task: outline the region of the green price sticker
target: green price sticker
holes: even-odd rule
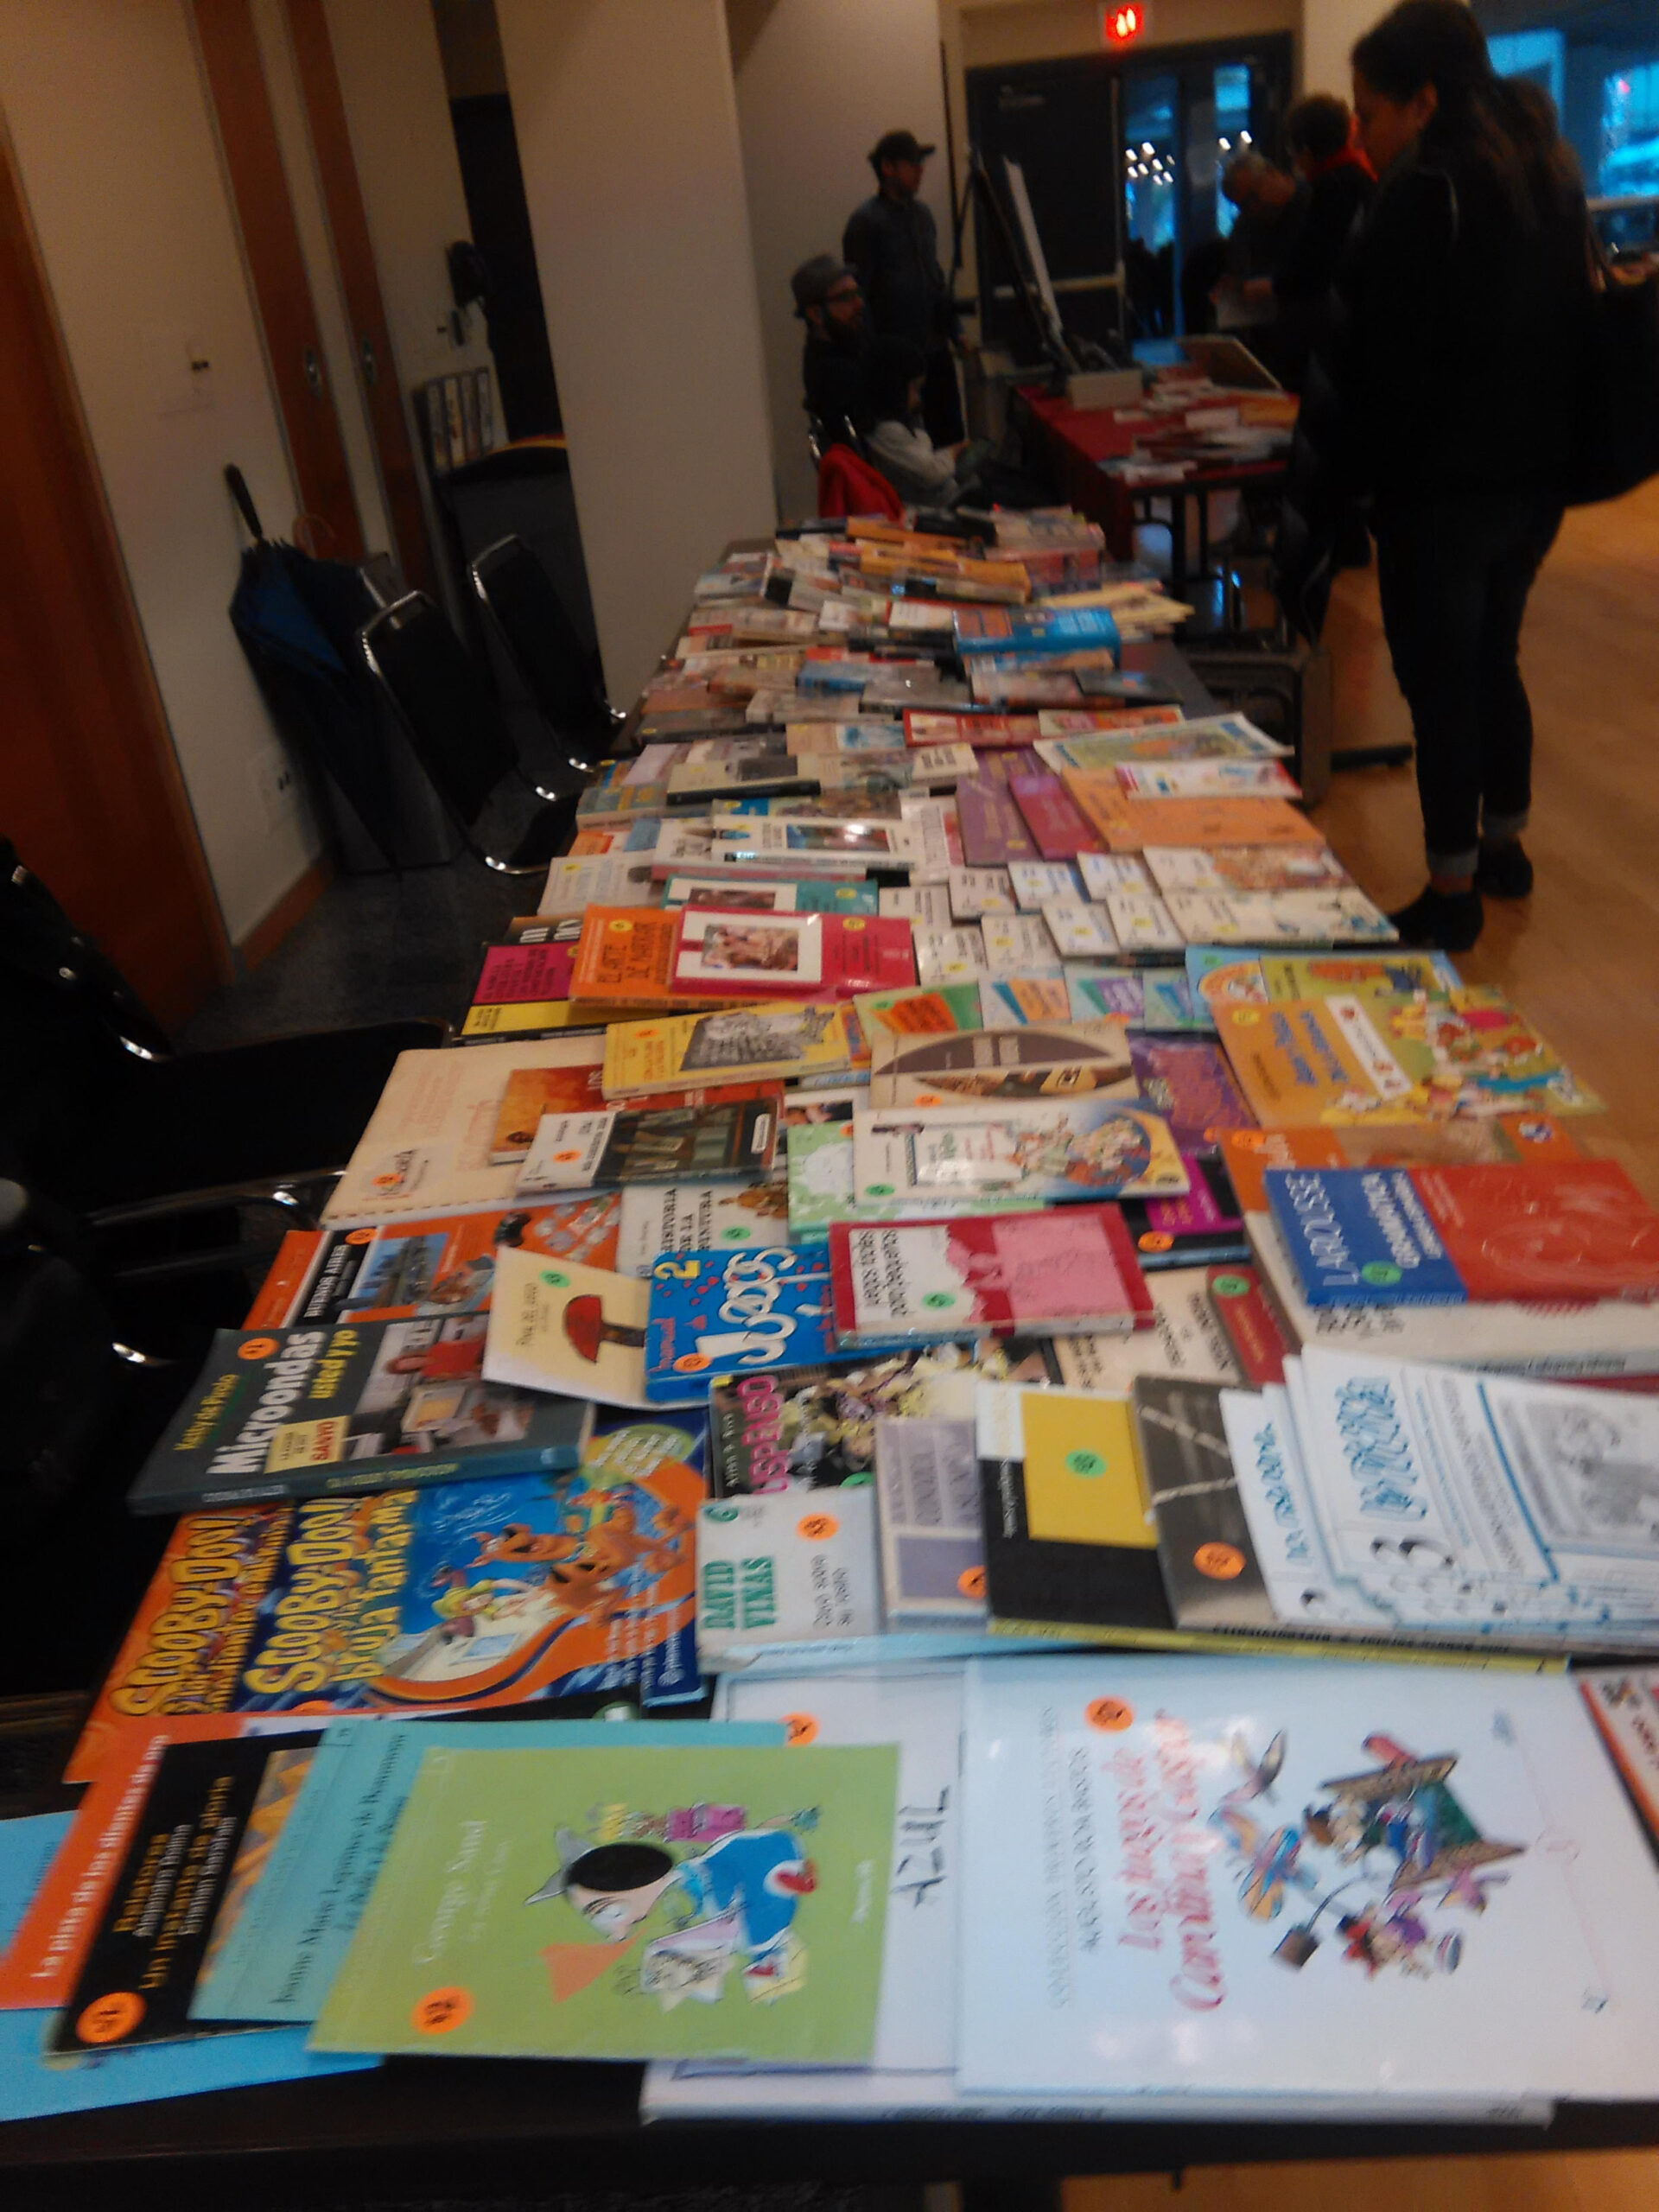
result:
[[[937,1310],[951,1308],[957,1302],[956,1294],[947,1291],[936,1291],[925,1294],[922,1302],[925,1307]]]
[[[1096,1478],[1105,1472],[1107,1462],[1103,1455],[1087,1449],[1077,1449],[1067,1454],[1064,1463],[1067,1471],[1080,1478]]]
[[[567,1274],[553,1269],[543,1269],[539,1278],[544,1286],[556,1289],[569,1287],[570,1279]]]
[[[1402,1280],[1402,1269],[1393,1262],[1378,1261],[1363,1264],[1360,1270],[1362,1279],[1367,1283],[1375,1287],[1393,1287]]]

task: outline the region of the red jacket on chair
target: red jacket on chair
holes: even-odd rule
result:
[[[848,445],[840,442],[827,448],[819,462],[817,511],[820,518],[828,518],[875,515],[896,521],[903,518],[902,501],[888,480]]]

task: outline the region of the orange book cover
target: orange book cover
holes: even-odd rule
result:
[[[1125,796],[1121,825],[1106,831],[1112,850],[1135,851],[1151,845],[1216,847],[1325,843],[1321,830],[1288,800],[1281,798],[1140,798]]]
[[[1580,1157],[1580,1148],[1565,1126],[1548,1116],[1516,1115],[1411,1125],[1271,1128],[1220,1131],[1218,1137],[1230,1180],[1243,1212],[1265,1212],[1268,1205],[1262,1175],[1268,1167],[1397,1167],[1539,1162],[1551,1165]]]
[[[658,908],[593,906],[587,910],[572,968],[570,999],[624,1005],[658,1002],[671,997],[672,967],[680,925],[679,911]]]
[[[493,1131],[489,1157],[493,1166],[508,1166],[526,1157],[543,1114],[601,1110],[605,1103],[598,1081],[599,1071],[593,1066],[524,1068],[509,1072]]]
[[[1065,768],[1060,776],[1064,787],[1096,832],[1110,843],[1123,832],[1129,801],[1114,770],[1084,770]]]

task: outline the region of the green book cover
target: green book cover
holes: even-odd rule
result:
[[[892,1748],[430,1751],[424,1758],[351,1948],[318,2018],[311,2047],[322,2050],[632,2059],[717,2055],[770,2062],[860,2063],[870,2058],[883,1948],[886,1876],[894,1815],[897,1751]]]

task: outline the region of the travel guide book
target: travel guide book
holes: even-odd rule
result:
[[[848,1009],[838,1004],[772,1002],[722,1012],[609,1026],[602,1039],[603,1099],[671,1090],[710,1076],[721,1080],[845,1081],[854,1063],[855,1034]]]
[[[474,1313],[454,1318],[217,1333],[203,1372],[145,1462],[127,1500],[133,1512],[149,1515],[291,1497],[353,1497],[385,1489],[575,1468],[591,1427],[591,1407],[489,1382],[484,1376],[486,1316]],[[496,1268],[517,1259],[533,1270],[550,1267],[534,1255],[502,1251]]]
[[[1647,1303],[1659,1298],[1659,1219],[1616,1161],[1581,1160],[1551,1165],[1268,1168],[1262,1178],[1269,1207],[1310,1306],[1417,1305],[1454,1306],[1472,1300],[1585,1301],[1612,1298]]]
[[[854,1116],[855,1194],[861,1201],[954,1195],[969,1203],[982,1192],[1036,1205],[1135,1196],[1181,1195],[1188,1186],[1188,1176],[1166,1124],[1158,1116],[1112,1098],[1084,1096],[1065,1099],[873,1110]]]
[[[633,2058],[705,2052],[773,2061],[860,2063],[873,2049],[895,1797],[897,1752],[890,1747],[632,1750],[429,1751],[408,1798],[380,1874],[312,2037],[314,2048],[419,2054]]]
[[[836,1335],[846,1347],[912,1336],[942,1338],[985,1333],[1123,1333],[1150,1323],[1151,1302],[1120,1212],[1109,1205],[1003,1216],[958,1217],[947,1223],[912,1223],[885,1226],[833,1224],[829,1233]]]
[[[613,1694],[651,1707],[683,1703],[698,1694],[690,1638],[691,1519],[703,1493],[703,1421],[697,1415],[605,1421],[578,1470],[245,1510],[190,1514],[181,1519],[123,1642],[66,1771],[78,1783],[96,1771],[112,1732],[126,1723],[215,1713],[256,1716],[291,1712],[412,1713]]]
[[[721,1106],[607,1110],[575,1115],[544,1115],[519,1173],[516,1196],[528,1200],[634,1185],[675,1183],[692,1179],[743,1180],[768,1172],[777,1148],[781,1090],[772,1098]]]

